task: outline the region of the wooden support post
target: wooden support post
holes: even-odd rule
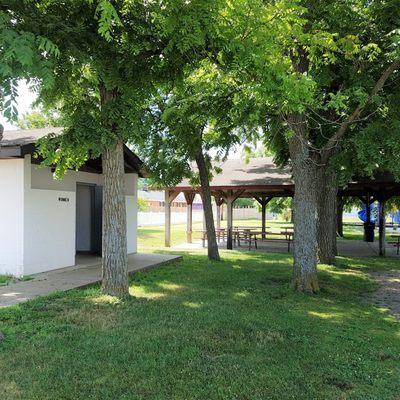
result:
[[[219,230],[221,227],[221,205],[218,205],[217,203],[216,208],[216,228]]]
[[[233,248],[233,204],[235,200],[241,196],[244,192],[244,190],[239,190],[235,192],[231,190],[226,194],[224,195],[225,201],[227,205],[226,220],[227,218],[227,249],[232,250]]]
[[[192,211],[192,203],[187,205],[187,241],[188,243],[192,243],[193,226]]]
[[[165,247],[171,247],[171,205],[173,201],[177,196],[180,192],[178,191],[167,190],[169,189],[165,190]]]
[[[262,232],[265,232],[266,230],[266,208],[267,204],[271,201],[272,197],[260,196],[262,197],[255,197],[255,198],[259,203],[261,205],[262,221]],[[266,236],[265,233],[262,233],[262,237],[264,240]]]
[[[187,243],[192,243],[193,233],[193,203],[195,195],[195,193],[184,193],[187,204]]]
[[[169,192],[167,189],[165,192],[165,247],[170,247],[171,245],[171,205],[169,201]]]
[[[380,201],[379,214],[379,255],[381,256],[385,256],[386,254],[386,242],[385,238],[386,228],[385,230],[386,222],[386,200],[382,200]]]
[[[266,230],[266,205],[267,205],[264,201],[261,205],[262,209],[262,232],[265,232]],[[262,238],[265,239],[265,233],[262,233]]]
[[[371,198],[370,193],[367,193],[365,198],[366,216],[366,220],[364,224],[364,241],[368,242],[372,240],[370,236],[371,224]]]
[[[369,224],[371,223],[371,200],[369,192],[366,197],[366,223]]]
[[[227,207],[227,248],[228,250],[232,250],[233,248],[233,203],[234,201],[232,197],[228,197],[226,201]]]
[[[216,225],[217,229],[220,229],[221,227],[221,220],[222,218],[221,209],[224,202],[224,198],[221,196],[214,196],[215,201],[216,205]]]

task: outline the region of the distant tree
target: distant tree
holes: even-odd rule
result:
[[[216,162],[226,157],[231,147],[239,142],[240,131],[235,131],[237,122],[230,112],[237,93],[237,89],[228,76],[222,73],[216,64],[208,59],[204,59],[194,68],[188,71],[182,82],[169,88],[164,87],[164,93],[154,98],[148,108],[147,117],[144,121],[148,135],[142,137],[140,153],[145,155],[146,164],[153,173],[153,179],[163,186],[174,185],[180,182],[184,176],[191,179],[193,184],[200,184],[205,216],[208,244],[208,255],[210,259],[216,260],[220,259],[216,238],[211,199],[210,178],[214,172],[219,172],[218,168],[214,169]],[[192,172],[194,163],[197,167],[197,172]]]
[[[278,197],[274,198],[268,203],[267,208],[271,212],[277,214],[281,214],[288,210],[291,211],[293,206],[293,199],[290,197]]]
[[[140,190],[144,190],[148,189],[149,185],[150,184],[149,179],[145,178],[139,178],[138,181],[138,189]]]
[[[137,200],[137,205],[138,211],[142,211],[143,212],[149,211],[149,205],[146,199],[144,198],[139,197]]]
[[[52,127],[58,127],[62,126],[62,122],[61,118],[57,113],[49,111],[31,111],[33,112],[26,113],[20,118],[19,118],[17,122],[17,126],[21,129],[32,129]]]
[[[235,202],[235,207],[256,207],[256,203],[254,199],[248,198],[238,198]]]

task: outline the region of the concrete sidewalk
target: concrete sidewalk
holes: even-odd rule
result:
[[[101,281],[101,258],[92,256],[77,256],[75,266],[55,270],[43,273],[32,275],[33,280],[17,282],[0,288],[0,308],[9,306],[57,291],[62,291],[87,286]],[[160,254],[133,254],[128,256],[128,271],[131,273],[155,268],[181,259],[181,256]]]

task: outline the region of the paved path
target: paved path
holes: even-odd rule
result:
[[[49,294],[55,291],[63,291],[75,288],[82,287],[101,281],[101,258],[90,256],[77,256],[77,265],[43,273],[32,275],[33,279],[28,281],[21,281],[0,288],[0,307],[6,307],[41,296]],[[158,254],[133,254],[128,256],[128,269],[129,273],[151,269],[175,261],[180,260],[181,256]]]
[[[379,307],[387,308],[391,314],[395,316],[400,321],[400,271],[396,270],[391,271],[382,271],[372,272],[371,275],[379,285],[378,289],[372,293],[368,296],[369,300]]]

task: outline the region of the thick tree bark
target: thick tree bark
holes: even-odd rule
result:
[[[129,296],[129,291],[127,265],[126,211],[125,196],[123,140],[116,138],[114,145],[104,150],[102,156],[102,161],[104,181],[103,194],[103,224],[102,247],[102,292],[106,294],[121,297],[125,297]],[[101,86],[100,93],[101,91],[102,106],[117,96],[116,91],[109,91]],[[115,130],[115,125],[113,124],[111,129]]]
[[[319,199],[316,182],[318,173],[316,165],[327,165],[333,153],[347,131],[349,126],[357,122],[364,111],[365,107],[382,88],[389,77],[400,65],[400,59],[396,59],[388,66],[375,84],[368,98],[357,106],[351,115],[341,124],[336,132],[327,142],[316,157],[314,147],[310,141],[308,122],[305,114],[295,113],[287,115],[286,121],[293,132],[293,136],[289,140],[289,149],[295,186],[294,205],[294,272],[292,280],[292,285],[296,290],[304,292],[314,292],[318,290],[317,269],[317,215]],[[300,46],[290,54],[294,71],[300,74],[307,73],[309,65],[308,55],[305,48]],[[332,240],[329,240],[329,249],[332,253]],[[336,226],[329,218],[330,224]],[[329,238],[332,230],[331,226],[329,233]]]
[[[289,142],[289,148],[291,159],[295,190],[293,205],[294,211],[294,268],[292,280],[292,287],[296,290],[302,292],[313,293],[319,290],[317,274],[317,209],[316,186],[316,164],[312,158],[309,148],[304,142],[306,125],[301,115],[295,114],[290,116],[290,125],[295,133]]]
[[[203,203],[207,234],[208,252],[208,258],[211,260],[220,260],[219,251],[216,236],[213,213],[212,209],[211,196],[211,192],[209,182],[209,178],[208,171],[202,149],[196,154],[196,162],[198,169],[200,178],[202,194],[202,199]]]
[[[120,297],[124,297],[129,295],[127,264],[126,210],[124,187],[124,169],[123,146],[122,141],[118,141],[113,148],[106,149],[103,153],[103,172],[104,176],[103,201],[103,243],[102,266],[102,291],[107,294]]]
[[[337,250],[336,239],[337,217],[337,198],[338,188],[336,182],[336,178],[335,174],[327,171],[327,167],[320,165],[317,169],[317,231],[318,253],[318,259],[321,264],[334,264]]]

